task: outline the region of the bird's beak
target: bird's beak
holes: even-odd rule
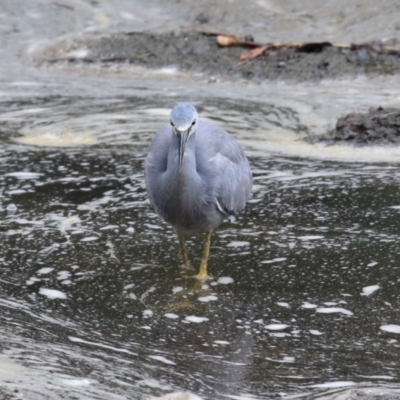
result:
[[[184,130],[186,131],[179,131],[178,135],[179,139],[179,172],[180,170],[181,172],[183,163],[185,148],[189,135],[189,130]]]

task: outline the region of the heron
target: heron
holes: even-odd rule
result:
[[[170,123],[161,128],[155,135],[151,143],[145,163],[145,183],[149,200],[157,214],[175,229],[178,237],[184,266],[191,267],[184,239],[189,235],[206,233],[202,260],[197,278],[203,280],[209,278],[207,270],[212,232],[229,216],[234,216],[243,210],[251,194],[253,181],[251,168],[242,148],[232,136],[213,122],[199,118],[195,107],[189,103],[179,103],[170,112]]]

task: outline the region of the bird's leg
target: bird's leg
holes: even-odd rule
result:
[[[178,235],[180,245],[181,255],[182,253],[183,264],[186,268],[191,269],[193,268],[190,263],[188,256],[186,247],[185,242],[185,238],[184,234],[180,233],[177,233]]]
[[[196,275],[196,278],[204,280],[210,277],[207,273],[207,266],[209,255],[210,249],[211,237],[212,231],[206,233],[206,238],[204,246],[203,257],[201,263],[200,269],[198,275]]]

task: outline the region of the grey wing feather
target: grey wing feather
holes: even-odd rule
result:
[[[247,201],[250,197],[253,183],[252,174],[249,163],[241,147],[234,138],[222,129],[208,121],[201,121],[205,132],[210,132],[209,136],[212,136],[214,148],[212,160],[215,173],[218,178],[218,182],[216,188],[216,195],[217,207],[222,209],[226,214],[236,214],[243,210]],[[208,147],[210,144],[210,137],[208,139]]]
[[[166,125],[158,131],[151,142],[148,154],[145,163],[145,179],[147,191],[150,203],[154,208],[155,206],[153,195],[157,190],[158,182],[158,178],[162,172],[165,172],[167,168],[168,156],[168,152],[170,141],[171,130],[170,126]]]

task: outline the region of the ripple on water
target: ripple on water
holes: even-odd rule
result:
[[[96,146],[59,149],[3,144],[0,163],[2,170],[0,208],[5,214],[0,222],[0,280],[2,292],[0,296],[0,339],[9,357],[39,373],[46,370],[66,381],[58,383],[62,389],[75,380],[82,386],[70,384],[71,391],[85,398],[102,398],[99,394],[112,387],[116,397],[141,396],[175,390],[191,390],[209,399],[217,392],[226,397],[241,393],[265,399],[283,392],[295,395],[325,390],[327,383],[379,381],[372,377],[388,377],[396,385],[397,345],[396,310],[400,308],[396,286],[389,283],[398,281],[398,199],[400,195],[400,169],[395,165],[354,164],[295,157],[255,151],[251,159],[256,183],[252,201],[238,221],[226,222],[213,237],[210,266],[214,279],[202,284],[193,279],[193,272],[180,268],[179,249],[174,231],[159,220],[147,203],[142,173],[145,150],[153,131],[165,119],[166,109],[155,103],[153,112],[145,112],[147,105],[138,105],[137,115],[128,115],[129,101],[123,98],[112,112],[96,99],[86,111],[80,101],[69,110],[76,114],[68,123],[101,132]],[[242,113],[227,103],[221,118],[236,131],[247,149],[256,143],[243,130],[262,123],[262,115],[254,108],[252,121],[243,120]],[[63,124],[68,107],[57,103],[54,107],[26,115],[28,125],[33,129],[37,120]],[[193,265],[198,269],[202,238],[190,238],[188,247]],[[270,126],[280,120],[280,110],[267,106],[261,111],[273,113],[266,123]],[[300,126],[295,114],[289,110],[284,129]],[[211,117],[218,108],[213,102],[204,106],[204,112]],[[21,116],[17,113],[3,117],[15,120]],[[12,203],[15,207],[13,213],[6,210]],[[143,117],[142,125],[135,124]]]

